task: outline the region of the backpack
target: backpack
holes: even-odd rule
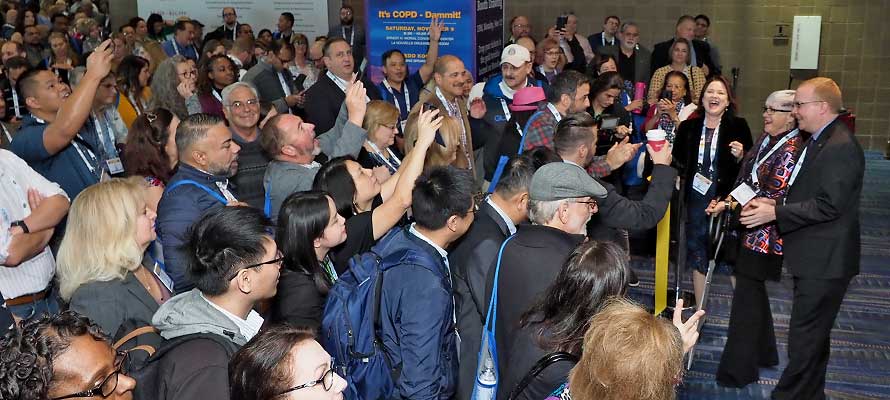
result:
[[[165,355],[180,345],[193,340],[211,340],[222,346],[230,358],[237,350],[237,346],[225,337],[210,333],[199,333],[182,336],[167,340],[163,339],[156,328],[152,326],[143,326],[130,329],[126,320],[119,331],[120,338],[113,345],[113,349],[128,352],[126,369],[127,375],[136,380],[137,385],[133,392],[133,400],[153,400],[165,398],[160,391],[166,386],[163,381],[162,361]]]
[[[322,319],[322,346],[334,357],[335,369],[347,382],[346,398],[353,400],[371,400],[391,398],[395,389],[395,383],[400,375],[400,368],[393,368],[391,358],[384,348],[381,336],[381,296],[383,292],[383,274],[389,269],[400,264],[409,250],[402,250],[384,258],[373,251],[357,255],[350,259],[348,271],[341,275],[329,292]],[[421,257],[430,257],[425,252],[421,251],[416,253]],[[379,242],[384,243],[390,234]],[[401,230],[395,229],[391,233]]]

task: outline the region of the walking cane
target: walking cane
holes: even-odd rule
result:
[[[711,215],[709,218],[709,241],[713,250],[710,253],[708,269],[706,274],[704,290],[701,299],[698,299],[698,305],[697,310],[702,310],[706,308],[714,270],[716,268],[717,256],[721,248],[726,230],[728,229],[728,223],[729,219],[725,212],[717,215]],[[695,350],[694,344],[688,354],[687,370],[690,369],[693,362]],[[706,316],[702,316],[696,327],[696,331],[700,333],[703,326],[706,320]]]

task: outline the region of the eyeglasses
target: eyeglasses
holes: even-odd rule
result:
[[[530,28],[530,25],[528,24],[515,24],[511,26],[514,28],[518,28],[516,29],[523,28]]]
[[[562,54],[562,52],[558,50],[551,50],[545,52],[545,55],[550,56],[558,56]]]
[[[259,100],[254,98],[255,99],[249,99],[243,102],[241,101],[235,101],[228,106],[232,109],[237,111],[249,106],[250,107],[255,107],[259,105]]]
[[[395,130],[396,128],[396,124],[391,124],[389,125],[385,124],[380,125],[390,130]]]
[[[222,13],[223,17],[236,16],[236,14],[234,13]]]
[[[793,108],[800,108],[804,105],[814,103],[827,102],[823,100],[815,100],[813,101],[807,101],[803,102],[795,101],[792,103]]]
[[[592,211],[596,209],[598,205],[597,201],[593,199],[592,199],[588,201],[574,201],[575,203],[586,204],[587,204],[590,210]]]
[[[334,372],[333,367],[334,363],[334,359],[332,357],[331,362],[331,368],[326,371],[323,375],[321,379],[316,380],[305,383],[288,389],[278,394],[279,396],[298,390],[306,388],[310,388],[315,386],[321,384],[325,391],[329,391],[333,386],[333,380]]]
[[[787,110],[775,109],[771,107],[767,106],[763,108],[763,112],[767,114],[768,115],[772,115],[776,113],[777,112],[783,112],[788,113],[786,112],[790,112],[793,110]]]
[[[229,281],[235,278],[242,270],[246,270],[248,269],[261,267],[265,265],[276,264],[280,265],[283,260],[283,255],[279,252],[276,257],[277,258],[267,261],[248,265],[236,270],[227,277],[225,281]]]
[[[85,391],[50,399],[51,400],[59,400],[73,398],[81,398],[98,397],[106,398],[112,395],[115,391],[119,380],[119,376],[122,372],[123,364],[124,366],[129,353],[123,352],[117,352],[114,362],[114,371],[105,378],[100,384],[93,388]]]

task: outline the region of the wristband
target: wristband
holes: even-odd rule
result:
[[[16,226],[22,229],[23,233],[30,233],[30,231],[28,227],[24,221],[23,220],[20,220],[12,222],[10,226]]]

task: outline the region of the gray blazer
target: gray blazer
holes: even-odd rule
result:
[[[89,282],[76,289],[70,301],[69,308],[86,316],[101,327],[104,332],[114,338],[124,321],[131,319],[142,325],[147,326],[151,325],[152,317],[159,307],[159,305],[138,280],[132,272],[128,272],[124,280],[100,281]]]
[[[651,76],[650,72],[651,56],[651,52],[643,46],[639,46],[639,50],[635,50],[635,77],[629,77],[622,75],[623,79],[629,79],[633,78],[633,82],[643,82],[649,84]],[[599,49],[600,53],[610,55],[615,58],[617,65],[620,49],[620,45],[610,45],[612,46],[600,47]]]
[[[287,113],[290,108],[285,100],[285,93],[280,80],[274,67],[264,61],[259,61],[254,67],[250,68],[244,76],[242,81],[251,83],[256,87],[260,101],[272,103],[279,113]],[[295,85],[292,76],[288,70],[285,69],[280,72],[284,75],[284,80],[293,95],[300,93]]]

